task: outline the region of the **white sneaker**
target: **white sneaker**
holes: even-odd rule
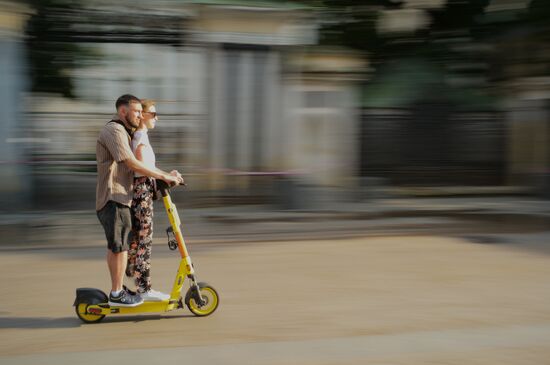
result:
[[[154,301],[162,301],[169,300],[170,296],[171,295],[167,294],[151,289],[149,291],[142,293],[140,293],[141,298],[145,301],[153,302]]]

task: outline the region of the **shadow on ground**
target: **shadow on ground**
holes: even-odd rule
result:
[[[64,328],[74,328],[93,324],[86,324],[79,320],[76,315],[73,317],[14,317],[4,316],[0,317],[0,329],[41,329]],[[197,318],[191,314],[167,315],[158,315],[119,316],[108,316],[99,323],[119,323],[136,322],[153,321],[183,318]]]

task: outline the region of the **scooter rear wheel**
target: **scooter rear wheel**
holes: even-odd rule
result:
[[[79,319],[86,323],[96,323],[102,320],[105,316],[106,315],[103,315],[91,314],[87,312],[87,309],[89,305],[88,303],[81,302],[77,302],[75,306],[75,310],[77,315]]]
[[[217,308],[219,304],[219,298],[218,294],[214,288],[206,283],[202,282],[198,284],[201,296],[205,302],[203,305],[199,305],[199,301],[198,294],[195,288],[191,287],[187,292],[185,298],[185,302],[187,306],[194,315],[199,316],[207,316],[213,313]]]

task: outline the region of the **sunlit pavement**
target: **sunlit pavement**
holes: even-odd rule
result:
[[[493,235],[491,240],[459,238],[439,235],[264,242],[260,243],[203,244],[190,247],[200,281],[208,281],[220,292],[221,306],[211,317],[195,318],[187,309],[160,315],[106,317],[100,324],[86,325],[78,321],[72,306],[75,287],[97,287],[106,290],[109,281],[101,247],[59,248],[1,252],[0,273],[3,282],[0,318],[0,364],[62,364],[196,362],[207,364],[365,364],[545,364],[550,356],[550,256],[547,249],[548,234]],[[171,286],[178,259],[164,245],[156,244],[153,251],[153,286],[165,291]]]

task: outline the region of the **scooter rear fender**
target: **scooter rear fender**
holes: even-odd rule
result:
[[[72,306],[76,306],[76,302],[84,302],[90,304],[99,304],[108,302],[108,296],[102,291],[98,289],[92,288],[76,288],[76,299]]]

